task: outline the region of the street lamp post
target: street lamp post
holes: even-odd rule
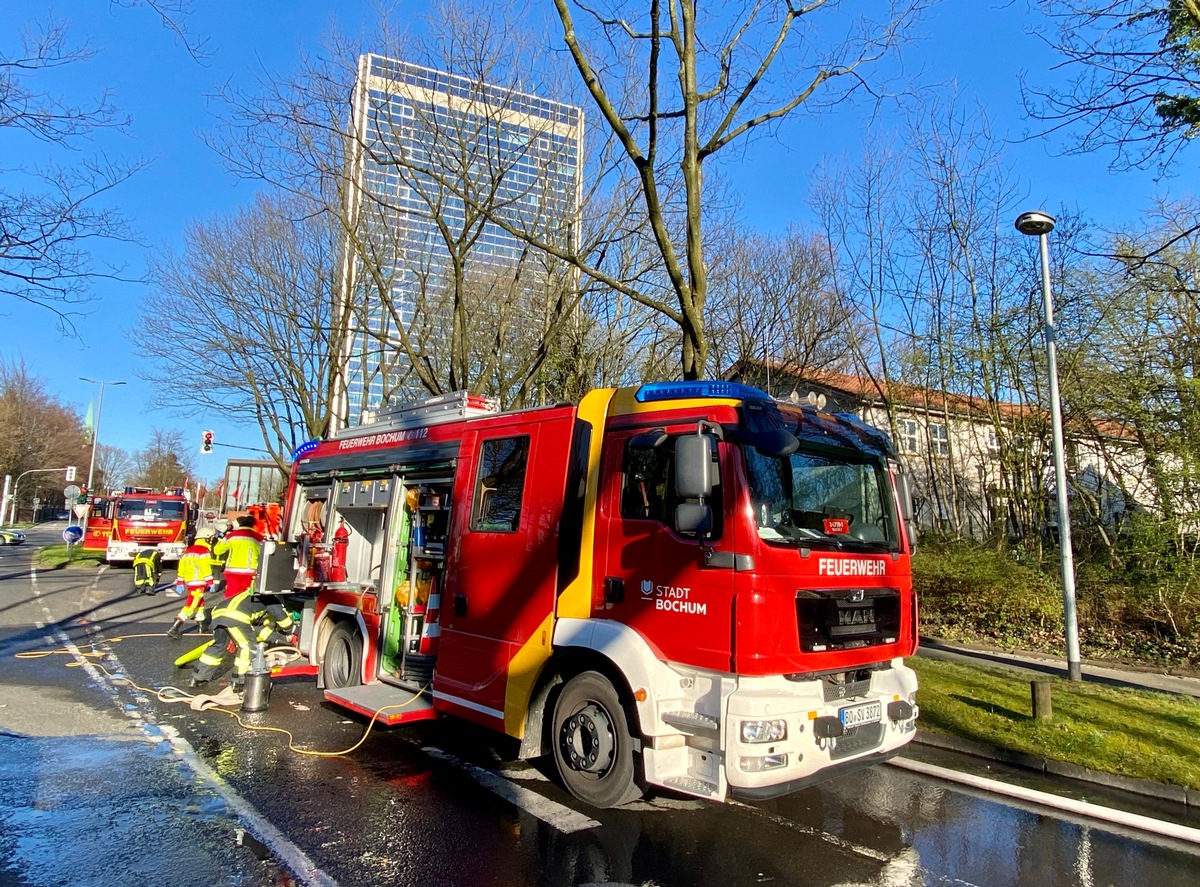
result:
[[[113,385],[125,385],[126,381],[102,381],[80,376],[81,381],[100,385],[96,414],[92,431],[93,437],[86,490],[89,497],[93,495],[92,485],[95,462],[96,447],[102,411],[104,387],[106,384]]]
[[[1044,334],[1047,353],[1058,516],[1068,673],[1069,680],[1076,681],[1082,680],[1079,648],[1072,541],[1064,452],[1064,447],[1056,356],[1056,334],[1050,285],[1048,246],[1048,234],[1054,229],[1055,219],[1042,211],[1023,212],[1016,220],[1015,227],[1022,234],[1039,237],[1044,319]]]

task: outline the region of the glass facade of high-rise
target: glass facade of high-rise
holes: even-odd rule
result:
[[[525,240],[505,229],[505,225],[564,246],[572,236],[580,196],[583,117],[579,108],[377,55],[361,57],[353,109],[352,166],[346,206],[354,224],[343,251],[340,288],[346,305],[354,305],[344,356],[346,373],[339,413],[351,425],[392,397],[418,393],[398,344],[400,333],[422,336],[427,351],[441,333],[434,294],[447,288],[450,265],[447,237],[469,246],[466,264],[477,272],[514,266],[529,251]]]

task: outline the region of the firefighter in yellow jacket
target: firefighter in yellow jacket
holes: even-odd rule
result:
[[[255,519],[249,515],[243,515],[237,519],[237,527],[226,533],[214,549],[214,554],[224,562],[225,598],[230,599],[253,586],[257,573],[263,538],[255,530]]]
[[[178,563],[175,587],[176,595],[185,595],[184,603],[167,634],[173,640],[180,640],[183,624],[194,619],[202,631],[209,615],[204,608],[205,595],[212,592],[214,581],[212,566],[212,547],[217,533],[210,528],[204,528],[198,532],[192,545],[187,548]]]
[[[233,665],[233,686],[240,688],[250,667],[251,652],[254,645],[259,642],[282,645],[289,642],[286,634],[295,624],[289,612],[272,598],[263,598],[247,590],[218,604],[212,612],[213,639],[204,649],[194,667],[191,685],[195,687],[205,685],[220,675],[228,664],[232,645],[235,649]]]

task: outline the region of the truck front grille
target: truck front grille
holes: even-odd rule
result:
[[[797,593],[797,616],[801,652],[817,652],[841,650],[892,643],[898,639],[900,628],[900,597],[898,589],[838,589],[817,591],[802,591]]]

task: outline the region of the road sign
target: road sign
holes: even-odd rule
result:
[[[73,512],[77,517],[82,518],[88,515],[91,507],[86,504],[76,504],[73,508]]]
[[[81,541],[84,533],[83,528],[78,526],[67,526],[62,532],[62,537],[65,542],[69,544],[74,544]]]
[[[81,489],[78,485],[72,484],[64,488],[63,495],[68,500],[74,499],[81,494]]]

